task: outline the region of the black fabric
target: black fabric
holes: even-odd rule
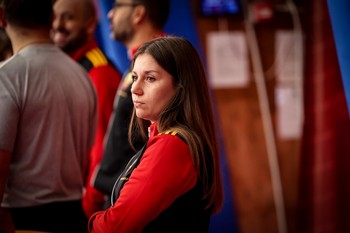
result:
[[[143,233],[161,233],[165,232],[170,233],[179,233],[177,232],[186,233],[207,233],[209,229],[210,218],[210,214],[208,210],[205,210],[204,204],[202,200],[202,186],[200,182],[197,182],[196,186],[188,192],[176,199],[169,208],[165,209],[158,217],[147,225],[143,231]]]
[[[77,62],[79,63],[83,66],[85,70],[89,72],[92,67],[93,69],[93,63],[86,57],[85,57],[79,61]]]
[[[131,147],[128,141],[128,129],[131,118],[133,107],[133,103],[131,97],[131,84],[124,87],[124,80],[128,74],[125,74],[123,78],[121,86],[118,91],[117,98],[113,112],[113,116],[111,128],[110,128],[104,153],[101,162],[99,170],[97,173],[94,183],[94,187],[110,197],[114,183],[119,176],[130,159],[136,152]],[[139,151],[145,142],[139,138],[134,140],[135,146]],[[110,200],[107,200],[105,208],[109,207]],[[123,91],[122,95],[118,94]]]
[[[29,230],[50,232],[57,233],[87,233],[88,231],[87,226],[88,220],[83,211],[82,207],[81,200],[76,201],[58,202],[32,207],[18,208],[14,208],[8,209],[11,213],[16,230]]]
[[[126,166],[124,170],[120,175],[116,181],[113,188],[111,196],[112,203],[111,204],[115,202],[119,196],[120,192],[120,191],[124,185],[128,180],[133,170],[137,167],[144,152],[146,148],[146,143],[141,150],[138,151],[130,160]]]

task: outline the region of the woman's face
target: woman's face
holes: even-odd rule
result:
[[[133,83],[131,89],[133,102],[137,117],[154,122],[158,120],[160,114],[164,109],[165,107],[173,97],[175,95],[176,89],[173,82],[173,77],[159,65],[154,58],[150,55],[145,53],[140,55],[136,58],[132,72],[133,78]]]

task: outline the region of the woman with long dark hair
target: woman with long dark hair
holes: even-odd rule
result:
[[[92,233],[103,232],[208,232],[210,216],[219,211],[223,201],[223,196],[219,162],[219,151],[211,99],[205,71],[199,55],[191,43],[183,38],[172,36],[156,38],[142,45],[135,54],[131,67],[133,79],[131,91],[134,105],[134,110],[129,130],[129,141],[140,134],[147,140],[145,147],[135,155],[117,181],[112,194],[112,204],[109,209],[97,213],[90,218],[89,229]]]

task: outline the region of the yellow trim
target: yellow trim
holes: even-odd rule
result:
[[[119,90],[118,93],[119,96],[127,97],[128,96],[126,92],[123,90]]]
[[[133,79],[132,74],[130,71],[126,76],[123,83],[124,85],[128,86],[133,83]]]
[[[86,57],[90,60],[94,67],[102,66],[108,64],[108,60],[107,59],[104,55],[100,49],[96,48],[97,49],[89,50],[91,51],[87,52]]]
[[[179,132],[175,131],[167,130],[168,131],[158,133],[158,135],[165,134],[169,134],[174,136]]]

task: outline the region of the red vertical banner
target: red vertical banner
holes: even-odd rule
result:
[[[299,202],[300,206],[298,232],[305,233],[341,233],[350,232],[350,123],[345,94],[332,31],[326,0],[309,0],[305,8],[306,20],[304,25],[305,37],[305,54],[304,107],[305,119],[303,131],[302,150],[301,154]]]

